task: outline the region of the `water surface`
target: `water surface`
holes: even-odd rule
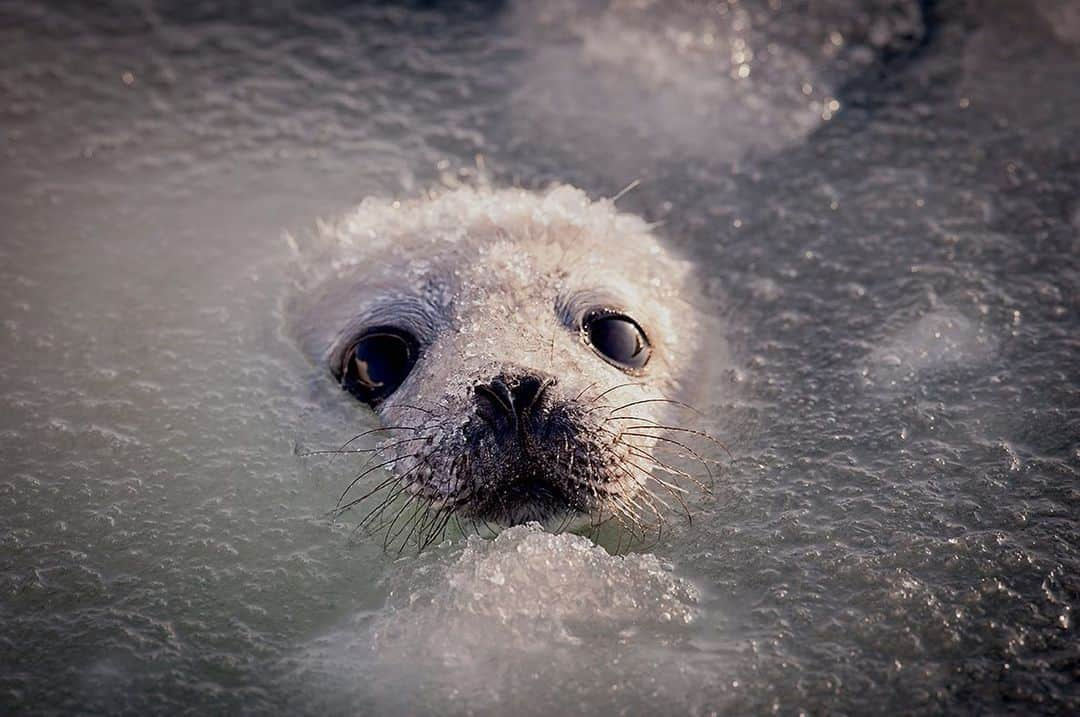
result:
[[[821,4],[813,16],[798,5],[732,3],[730,18],[688,2],[642,12],[627,4],[554,4],[540,17],[529,4],[166,3],[0,3],[0,213],[0,711],[145,713],[675,713],[963,711],[1070,713],[1080,709],[1080,661],[1075,616],[1080,594],[1080,15],[1068,0],[1030,2]],[[720,466],[712,495],[694,496],[692,525],[673,515],[662,540],[644,551],[614,557],[580,537],[518,528],[493,541],[456,538],[423,554],[386,555],[379,542],[325,516],[359,464],[297,457],[297,447],[338,446],[372,421],[302,357],[282,330],[294,259],[287,241],[370,194],[407,196],[474,171],[478,155],[496,183],[539,186],[556,178],[608,197],[640,178],[619,205],[661,223],[658,231],[704,266],[735,357],[702,420],[734,453],[701,447]]]

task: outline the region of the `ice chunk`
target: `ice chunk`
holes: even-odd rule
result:
[[[532,525],[508,529],[492,542],[472,537],[454,562],[444,567],[424,558],[403,567],[389,605],[378,614],[358,616],[352,624],[306,647],[299,666],[305,683],[331,682],[333,700],[371,699],[387,711],[416,709],[423,704],[442,704],[447,711],[509,709],[530,714],[554,714],[586,699],[618,704],[665,704],[692,689],[693,671],[685,660],[678,666],[669,659],[670,650],[686,646],[696,630],[699,596],[696,586],[666,569],[653,554],[613,556],[583,537],[570,534],[549,534]]]

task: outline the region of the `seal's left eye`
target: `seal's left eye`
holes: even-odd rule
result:
[[[583,330],[589,344],[606,360],[622,370],[630,372],[640,371],[649,360],[652,350],[644,332],[634,320],[625,315],[613,313],[598,313],[586,318],[583,324]]]
[[[359,338],[353,346],[346,352],[340,378],[343,387],[360,400],[374,407],[380,403],[397,389],[408,375],[416,361],[418,351],[416,339],[408,333],[395,328],[379,328],[370,330]]]

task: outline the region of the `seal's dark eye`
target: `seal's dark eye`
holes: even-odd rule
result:
[[[651,356],[651,347],[643,331],[637,323],[629,317],[621,314],[607,313],[597,313],[585,318],[583,330],[589,344],[605,359],[617,367],[626,371],[635,372],[643,368]]]
[[[418,352],[417,342],[409,333],[393,328],[377,328],[366,332],[345,354],[340,379],[343,387],[360,400],[374,407],[396,390],[405,379],[415,363]]]

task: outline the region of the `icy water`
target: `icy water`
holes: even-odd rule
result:
[[[475,4],[0,3],[0,457],[0,713],[625,714],[968,712],[1072,713],[1080,710],[1080,296],[1080,10],[1069,0],[913,3],[816,2]],[[357,517],[326,518],[359,463],[296,456],[297,448],[334,447],[372,424],[369,416],[304,359],[282,329],[294,258],[286,241],[371,194],[408,197],[475,168],[478,154],[496,183],[536,186],[558,179],[608,197],[640,178],[619,205],[661,223],[657,231],[704,266],[735,357],[702,420],[733,452],[700,447],[719,466],[712,494],[694,496],[692,525],[673,514],[659,544],[616,557],[582,537],[518,527],[493,540],[456,538],[423,553],[385,554],[377,536],[352,535]]]

